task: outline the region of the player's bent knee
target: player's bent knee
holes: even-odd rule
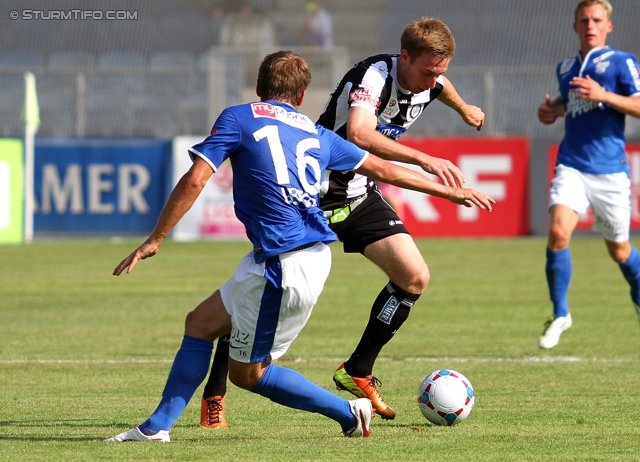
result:
[[[244,389],[248,391],[252,391],[255,387],[259,381],[259,377],[256,377],[244,370],[239,370],[231,366],[229,369],[229,379],[231,383],[240,388]]]
[[[426,288],[430,280],[430,275],[429,271],[425,266],[425,269],[421,271],[416,271],[411,274],[409,278],[404,281],[398,282],[394,281],[399,287],[408,292],[413,294],[420,295]]]
[[[558,225],[552,225],[549,230],[549,247],[553,250],[557,250],[565,248],[569,245],[570,240],[571,236],[571,232],[567,230],[562,226]]]
[[[624,247],[617,247],[613,249],[609,249],[609,253],[611,257],[616,263],[621,264],[625,262],[629,257],[630,253],[630,249],[628,249]]]
[[[208,319],[201,310],[196,309],[187,314],[185,321],[185,334],[194,337],[214,341],[216,337],[215,327]]]

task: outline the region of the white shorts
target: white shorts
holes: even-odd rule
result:
[[[317,243],[311,247],[297,251],[285,253],[259,264],[255,263],[252,252],[245,256],[240,262],[233,277],[226,282],[220,289],[222,300],[232,319],[232,329],[229,354],[232,359],[245,363],[254,363],[281,357],[287,350],[307,322],[328,277],[331,265],[331,249],[323,243]]]
[[[555,169],[555,176],[551,182],[549,206],[558,205],[564,205],[576,211],[582,219],[585,215],[590,205],[595,218],[593,229],[600,232],[607,241],[619,243],[629,241],[631,215],[630,180],[626,173],[602,174],[588,174],[563,165],[558,165]]]

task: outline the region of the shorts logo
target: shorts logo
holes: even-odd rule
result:
[[[391,296],[386,303],[383,308],[380,312],[377,317],[380,321],[390,325],[391,320],[397,309],[400,303],[396,297]]]

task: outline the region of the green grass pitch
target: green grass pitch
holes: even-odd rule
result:
[[[210,431],[199,426],[200,389],[172,430],[170,444],[106,444],[101,441],[142,421],[156,408],[173,357],[181,342],[185,314],[231,275],[240,257],[249,250],[247,243],[165,243],[156,257],[140,262],[132,274],[114,277],[111,270],[143,240],[41,240],[30,245],[0,246],[0,460],[123,460],[309,461],[362,460],[579,461],[640,460],[640,329],[625,280],[600,239],[582,236],[573,239],[574,272],[569,295],[574,324],[554,350],[539,351],[535,341],[551,311],[544,275],[545,238],[488,239],[439,239],[417,240],[431,271],[431,282],[401,330],[384,349],[373,371],[383,382],[381,393],[399,414],[394,421],[373,420],[370,439],[343,439],[338,424],[321,416],[285,408],[230,385],[227,397],[229,431]],[[309,322],[280,364],[300,371],[317,384],[335,392],[331,379],[333,371],[353,349],[368,319],[371,302],[386,281],[383,273],[360,255],[346,255],[333,244],[333,268],[323,294]],[[476,405],[468,420],[452,428],[430,426],[416,405],[417,387],[426,375],[437,368],[456,368],[470,379],[476,391]]]

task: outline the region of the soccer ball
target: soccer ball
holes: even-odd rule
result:
[[[467,418],[473,409],[475,398],[474,390],[469,380],[459,372],[448,369],[442,369],[433,372],[426,377],[419,387],[417,399],[419,408],[424,416],[432,423],[436,425],[449,426],[455,425]]]

